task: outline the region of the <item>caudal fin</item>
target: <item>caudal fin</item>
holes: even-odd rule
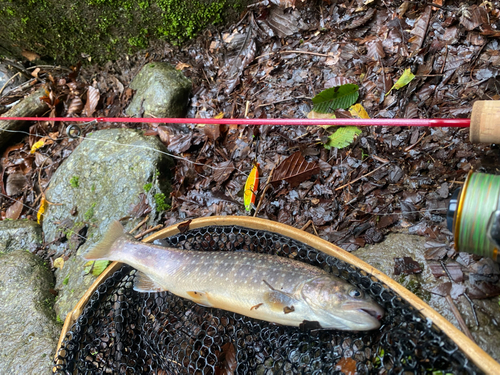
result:
[[[110,225],[108,229],[105,233],[102,239],[83,255],[84,258],[92,260],[104,259],[108,260],[112,260],[113,244],[118,238],[124,235],[124,229],[119,221],[113,221]]]

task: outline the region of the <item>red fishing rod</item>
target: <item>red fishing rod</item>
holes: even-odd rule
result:
[[[355,126],[406,126],[429,127],[470,127],[470,119],[443,119],[439,118],[427,119],[404,119],[400,118],[392,119],[385,118],[369,119],[340,118],[328,119],[299,119],[295,118],[285,119],[263,119],[233,118],[227,119],[223,118],[219,119],[207,118],[141,118],[121,117],[117,118],[95,117],[74,118],[72,117],[0,117],[0,120],[31,121],[53,121],[76,122],[94,122],[102,123],[106,122],[117,123],[154,123],[199,124],[227,124],[250,125],[287,125],[306,126],[310,125]]]
[[[392,119],[385,118],[367,119],[340,118],[330,119],[249,119],[245,118],[239,119],[171,118],[138,118],[122,117],[118,118],[96,117],[73,118],[69,117],[0,117],[0,121],[4,120],[25,121],[43,121],[88,122],[141,123],[219,124],[256,125],[294,125],[298,126],[319,125],[330,125],[337,126],[341,125],[362,126],[402,126],[425,127],[458,127],[463,128],[470,127],[470,140],[474,143],[495,143],[500,144],[500,101],[476,101],[473,106],[471,119],[445,119],[441,118],[425,119],[404,119],[400,118]]]

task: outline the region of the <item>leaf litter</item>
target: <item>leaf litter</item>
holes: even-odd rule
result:
[[[35,76],[35,85],[0,96],[0,106],[10,105],[41,84],[47,85],[44,100],[50,107],[50,116],[74,116],[121,117],[134,94],[128,85],[144,64],[153,61],[168,61],[193,81],[193,92],[188,109],[188,117],[211,118],[222,115],[228,118],[304,118],[318,115],[313,98],[324,90],[350,84],[360,107],[347,111],[353,103],[333,109],[335,117],[406,118],[468,117],[475,99],[500,99],[498,10],[478,0],[462,6],[448,4],[435,8],[423,2],[388,2],[368,2],[358,11],[346,0],[312,6],[313,2],[278,1],[251,8],[238,24],[207,31],[183,47],[154,42],[148,50],[99,66],[74,67],[67,69],[40,67]],[[333,145],[327,150],[322,141],[332,133],[320,127],[262,126],[257,138],[252,127],[215,125],[160,126],[140,124],[136,127],[160,138],[177,157],[172,184],[172,210],[162,214],[165,224],[179,223],[188,219],[211,215],[247,215],[243,200],[245,182],[255,162],[259,163],[261,181],[267,181],[272,172],[271,184],[266,188],[262,182],[255,196],[262,205],[257,216],[302,228],[311,220],[319,236],[351,252],[366,244],[379,243],[389,232],[407,229],[409,233],[427,237],[425,257],[436,277],[442,278],[446,273],[438,262],[444,260],[452,277],[453,289],[461,279],[469,280],[468,294],[473,298],[483,298],[499,294],[497,270],[480,264],[477,257],[453,251],[453,236],[446,228],[445,212],[450,196],[472,169],[495,173],[495,166],[487,162],[500,156],[498,146],[469,144],[467,130],[450,128],[428,129],[378,127],[364,128],[343,148]],[[42,194],[54,172],[81,140],[67,136],[65,125],[41,120],[31,126],[28,137],[2,154],[0,212],[1,219],[17,217],[36,220]],[[82,125],[82,138],[92,131],[123,125],[98,123]],[[133,216],[143,217],[151,211],[143,198],[142,203],[130,209]],[[220,370],[231,372],[231,350],[224,348],[226,359]],[[41,248],[38,254],[53,261],[56,256]],[[386,96],[405,71],[406,78]]]

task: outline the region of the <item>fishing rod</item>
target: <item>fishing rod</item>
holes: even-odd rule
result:
[[[52,121],[75,122],[94,122],[103,123],[107,122],[124,123],[159,123],[182,124],[216,124],[259,125],[293,125],[297,126],[326,125],[338,126],[342,125],[359,126],[405,126],[428,127],[460,127],[464,128],[470,126],[470,119],[442,119],[438,118],[430,119],[405,119],[401,118],[391,119],[386,118],[370,119],[341,118],[327,119],[300,119],[296,118],[284,119],[277,118],[265,119],[230,118],[226,119],[202,118],[142,118],[120,117],[116,118],[94,117],[74,118],[70,117],[0,117],[0,120],[29,121]]]
[[[37,121],[90,122],[102,123],[106,122],[123,123],[154,123],[183,124],[220,124],[253,125],[304,126],[321,125],[342,126],[386,126],[435,127],[449,127],[470,128],[470,139],[472,143],[500,143],[500,101],[475,101],[472,110],[471,119],[437,118],[426,119],[382,118],[361,119],[353,118],[304,119],[290,118],[286,119],[280,118],[253,119],[243,118],[223,118],[219,119],[209,118],[144,118],[120,117],[0,117],[0,121]]]

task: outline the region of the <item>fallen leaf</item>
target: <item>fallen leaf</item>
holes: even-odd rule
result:
[[[419,264],[410,257],[405,257],[401,258],[394,258],[395,265],[394,266],[394,274],[397,275],[403,274],[407,275],[421,273],[422,269]]]
[[[106,260],[99,260],[95,261],[91,261],[87,262],[84,266],[84,270],[85,274],[93,273],[91,274],[97,277],[107,268],[108,264],[109,266],[110,261]]]
[[[28,59],[31,63],[32,62],[36,60],[40,59],[40,55],[37,54],[33,52],[27,50],[23,50],[21,53],[21,55]]]
[[[6,192],[8,196],[14,196],[22,193],[28,183],[28,179],[27,178],[24,174],[19,172],[14,172],[16,173],[9,174],[7,178],[6,185]]]
[[[345,358],[340,359],[335,366],[335,370],[340,372],[344,374],[345,375],[353,375],[357,374],[356,367],[356,361],[351,358],[347,358],[343,357]]]
[[[235,169],[234,163],[231,161],[228,161],[220,163],[214,165],[215,171],[214,169],[213,177],[214,181],[219,185],[226,181]]]
[[[300,151],[299,150],[281,162],[277,168],[275,169],[271,183],[275,185],[279,182],[283,180],[287,181],[291,187],[295,187],[312,177],[315,174],[319,173],[320,170],[317,162],[307,162]]]
[[[333,147],[341,149],[348,146],[352,143],[356,136],[361,134],[363,132],[359,128],[351,126],[342,127],[338,128],[335,132],[328,137],[328,142],[323,145],[327,150]]]
[[[214,142],[220,137],[221,133],[221,128],[220,130],[221,125],[217,124],[205,124],[204,127],[204,132],[207,137],[213,142]],[[213,118],[217,119],[220,119],[224,117],[224,112],[221,112]]]
[[[359,96],[359,86],[355,84],[346,84],[334,87],[324,90],[312,98],[313,105],[313,111],[321,113],[331,113],[340,108],[347,109],[356,102]]]
[[[190,223],[192,222],[191,218],[190,220],[180,223],[177,227],[177,228],[181,234],[187,232],[189,229]]]
[[[234,346],[231,342],[229,342],[221,346],[222,352],[217,352],[218,362],[215,368],[215,375],[234,375],[237,367],[236,350]]]
[[[389,95],[393,89],[399,90],[401,88],[405,86],[412,81],[415,77],[416,76],[412,73],[410,68],[406,68],[403,74],[392,87],[389,91],[385,96]]]
[[[18,200],[20,201],[17,201],[13,204],[7,209],[5,218],[9,219],[16,220],[20,217],[21,213],[22,213],[23,205],[22,201]]]
[[[64,261],[63,257],[57,257],[53,262],[53,267],[58,269],[62,269],[64,265],[65,261]]]
[[[80,97],[81,96],[76,96],[71,100],[67,113],[67,115],[78,114],[83,110],[83,103]]]
[[[349,109],[349,111],[351,114],[353,118],[364,119],[368,119],[370,118],[364,107],[360,104],[359,103],[352,105]]]
[[[34,143],[30,151],[30,154],[33,154],[39,149],[45,145],[45,137],[41,139]]]
[[[151,212],[152,209],[149,204],[147,198],[146,194],[140,192],[139,197],[139,201],[132,209],[130,213],[130,216],[136,218],[142,217]]]
[[[85,105],[84,111],[84,115],[91,117],[94,113],[99,101],[100,97],[100,93],[98,89],[93,87],[94,86],[90,86],[88,87],[87,96],[87,101]]]
[[[246,181],[244,191],[244,203],[246,211],[250,211],[254,205],[256,197],[256,193],[258,189],[259,181],[259,173],[258,171],[259,163],[256,163],[252,169]]]
[[[37,220],[38,224],[42,224],[43,220],[43,217],[45,212],[48,207],[48,203],[44,197],[42,197],[39,209],[37,212]]]
[[[186,63],[180,62],[178,62],[175,67],[176,70],[183,70],[185,68],[189,68],[192,66]]]

